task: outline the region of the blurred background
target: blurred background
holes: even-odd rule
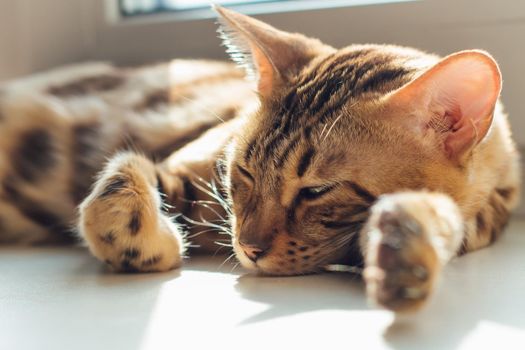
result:
[[[133,65],[179,57],[226,58],[217,36],[214,15],[205,0],[0,0],[0,81],[65,64],[90,60],[105,60],[124,65]],[[522,95],[525,90],[525,0],[418,0],[404,1],[382,0],[296,0],[268,1],[216,0],[215,2],[254,16],[285,30],[301,32],[318,38],[332,45],[339,47],[354,43],[390,43],[411,46],[444,55],[459,50],[471,48],[485,49],[493,54],[501,66],[504,79],[503,101],[510,115],[515,135],[521,145],[525,145],[525,104]]]

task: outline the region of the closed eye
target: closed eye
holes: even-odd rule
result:
[[[323,186],[311,187],[306,187],[302,188],[299,192],[299,197],[308,200],[312,200],[317,199],[328,193],[334,189],[336,185],[327,185]]]
[[[242,167],[238,165],[237,164],[237,168],[240,173],[246,178],[253,182],[255,181],[253,176],[247,170]]]

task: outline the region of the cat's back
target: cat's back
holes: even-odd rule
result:
[[[29,242],[50,241],[48,232],[53,232],[59,240],[65,237],[62,232],[69,231],[75,219],[75,207],[87,195],[96,175],[106,160],[117,151],[134,150],[159,160],[196,138],[213,126],[236,117],[256,101],[251,85],[244,77],[244,73],[232,64],[205,60],[174,60],[166,63],[132,68],[121,68],[105,63],[87,63],[65,67],[4,83],[0,87],[0,242]]]

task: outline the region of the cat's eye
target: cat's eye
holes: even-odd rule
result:
[[[299,192],[299,196],[304,199],[311,200],[319,198],[334,189],[334,185],[326,185],[324,186],[310,187],[306,187],[302,188]]]
[[[246,178],[253,182],[255,181],[253,176],[251,175],[249,171],[248,171],[244,168],[238,165],[237,164],[237,168],[240,173]]]

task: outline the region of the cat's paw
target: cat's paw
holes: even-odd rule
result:
[[[364,275],[368,297],[377,304],[391,310],[399,312],[416,310],[422,306],[434,290],[437,278],[444,262],[451,257],[459,244],[458,240],[461,235],[461,218],[454,203],[448,197],[431,194],[410,194],[384,196],[373,208],[368,224],[365,228],[368,240],[365,252],[365,266]]]
[[[93,255],[111,266],[115,271],[130,272],[141,272],[164,271],[179,267],[181,263],[184,246],[180,228],[162,213],[160,195],[156,189],[157,185],[154,165],[148,160],[140,156],[130,153],[123,153],[113,158],[102,173],[92,192],[80,206],[80,219],[79,226],[80,232]]]

